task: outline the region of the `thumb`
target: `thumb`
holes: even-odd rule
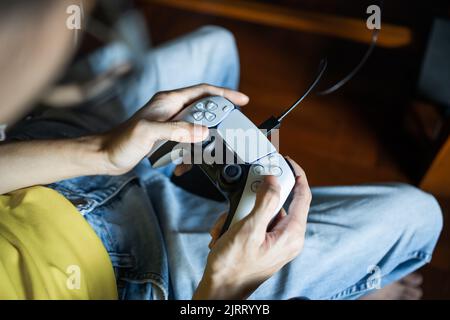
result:
[[[199,125],[195,125],[187,122],[183,122],[154,122],[152,126],[153,128],[156,140],[168,140],[183,143],[193,143],[200,142],[204,140],[208,137],[209,132],[209,128]]]
[[[247,221],[251,221],[257,233],[261,235],[266,233],[270,222],[274,216],[274,213],[279,204],[280,200],[280,186],[275,176],[266,176],[262,184],[257,193],[256,198],[255,205],[253,209],[250,214],[246,217]]]

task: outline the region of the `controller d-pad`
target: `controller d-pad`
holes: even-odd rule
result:
[[[218,108],[218,106],[215,102],[211,101],[207,101],[209,102],[199,102],[195,104],[194,111],[192,114],[192,116],[196,121],[200,121],[204,119],[205,119],[210,122],[214,121],[215,120],[217,116],[216,114],[212,112]]]

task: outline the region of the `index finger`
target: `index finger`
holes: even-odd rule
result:
[[[226,220],[228,214],[226,213],[222,213],[224,214],[221,214],[210,231],[211,239],[209,246],[210,250],[214,245],[216,241],[217,241],[221,234],[221,231]]]
[[[241,106],[248,104],[249,100],[248,96],[240,92],[225,88],[213,86],[208,84],[202,84],[193,86],[176,90],[172,92],[177,94],[180,100],[181,104],[185,105],[186,104],[193,101],[205,96],[220,96],[224,97],[229,100],[234,104]]]
[[[298,222],[302,226],[306,226],[307,218],[312,197],[311,191],[309,185],[306,175],[304,171],[296,162],[289,158],[286,158],[289,162],[294,170],[296,177],[296,182],[294,188],[292,192],[293,197],[291,202],[289,206],[288,213],[291,220]]]

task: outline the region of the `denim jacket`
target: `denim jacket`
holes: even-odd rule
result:
[[[94,229],[102,241],[110,256],[116,276],[120,299],[167,299],[169,295],[168,270],[166,253],[158,219],[141,183],[133,172],[119,177],[104,176],[82,177],[50,185],[73,203]]]

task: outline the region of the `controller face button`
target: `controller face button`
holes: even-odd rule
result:
[[[257,165],[253,168],[253,172],[257,175],[263,175],[265,170],[265,168],[264,167],[260,165]]]
[[[205,104],[202,102],[200,102],[196,104],[195,109],[199,111],[204,111],[205,109]]]
[[[206,110],[212,111],[216,110],[218,107],[219,106],[215,103],[210,101],[209,103],[208,101],[206,108],[208,109]]]
[[[233,183],[239,180],[242,174],[242,170],[240,166],[238,165],[228,165],[224,167],[222,171],[222,176],[228,184],[229,183]]]
[[[223,112],[227,112],[231,110],[233,108],[231,106],[227,105],[223,107],[222,110]]]
[[[260,181],[256,181],[251,184],[251,188],[252,192],[256,193],[261,185],[263,183]]]
[[[274,155],[270,155],[272,156],[269,156],[269,162],[272,164],[277,162],[278,161],[278,157]]]
[[[275,176],[281,176],[283,172],[281,168],[277,166],[272,166],[270,169],[270,173]]]
[[[194,114],[192,115],[195,120],[198,121],[202,120],[204,117],[204,116],[203,112],[194,112],[196,113],[192,113]]]
[[[217,116],[213,113],[209,112],[205,112],[205,115],[204,115],[207,120],[209,121],[213,121],[216,117]]]

